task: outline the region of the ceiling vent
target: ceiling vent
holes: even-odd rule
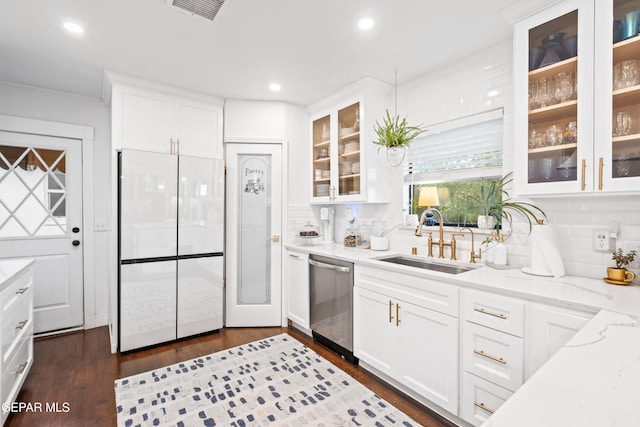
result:
[[[167,0],[167,4],[176,7],[182,11],[190,14],[199,16],[211,21],[215,18],[225,2],[225,0]]]

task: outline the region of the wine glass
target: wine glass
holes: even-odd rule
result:
[[[573,84],[571,80],[571,74],[566,72],[560,72],[555,77],[555,98],[561,102],[565,102],[570,99],[573,93]]]
[[[543,178],[545,181],[549,181],[551,179],[552,173],[553,159],[551,158],[543,158],[542,161],[542,165],[541,170]]]

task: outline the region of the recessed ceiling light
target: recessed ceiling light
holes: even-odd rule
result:
[[[281,87],[281,85],[277,83],[272,83],[269,85],[269,89],[274,92],[276,92],[280,91]]]
[[[362,30],[367,30],[372,29],[375,23],[373,19],[366,17],[361,19],[358,23],[358,27]]]
[[[66,21],[68,22],[64,22],[63,26],[66,31],[72,34],[76,35],[80,35],[84,33],[84,28],[78,24],[72,22]]]

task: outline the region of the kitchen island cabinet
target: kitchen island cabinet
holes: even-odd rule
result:
[[[1,425],[5,422],[9,414],[4,405],[11,405],[16,399],[33,363],[33,277],[34,261],[21,259],[0,260],[0,334],[1,350],[0,367],[1,372],[0,393],[3,408],[1,418]]]

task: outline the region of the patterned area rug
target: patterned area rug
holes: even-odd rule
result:
[[[118,426],[230,426],[234,427],[251,426],[418,426],[418,424],[338,368],[287,334],[276,336],[159,369],[116,380],[115,387]]]

